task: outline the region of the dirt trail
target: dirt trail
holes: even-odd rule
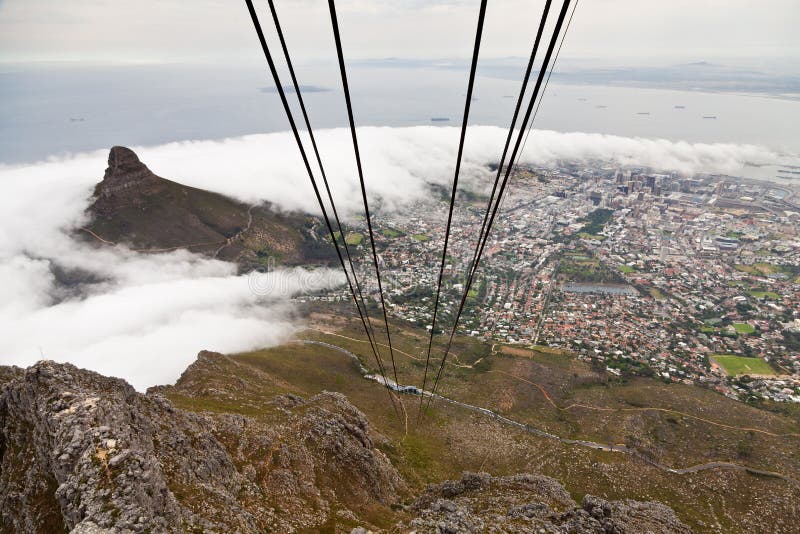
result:
[[[168,252],[181,249],[186,249],[203,246],[211,246],[226,243],[228,241],[216,241],[212,242],[206,242],[187,244],[172,247],[162,248],[134,249],[128,249],[134,252],[153,253]],[[82,227],[79,230],[87,233],[102,243],[114,247],[121,246],[125,246],[118,243],[106,240],[88,228]]]
[[[213,246],[219,245],[212,257],[216,258],[221,251],[229,245],[240,238],[243,234],[250,230],[253,221],[252,210],[256,207],[252,205],[247,209],[247,224],[244,228],[229,238],[222,240],[210,242],[203,242],[186,244],[170,247],[163,248],[129,249],[134,252],[153,253],[169,252],[181,249],[189,249],[198,247]],[[78,229],[88,234],[100,242],[110,246],[125,246],[118,243],[107,240],[88,228],[82,227]]]

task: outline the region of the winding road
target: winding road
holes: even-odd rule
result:
[[[226,240],[223,245],[216,249],[212,257],[216,258],[222,250],[232,243],[237,240],[243,235],[250,230],[253,221],[252,210],[256,207],[252,205],[248,207],[247,214],[247,223],[245,227],[234,235],[227,239]]]

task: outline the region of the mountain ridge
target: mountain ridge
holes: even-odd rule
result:
[[[306,399],[291,393],[276,395],[248,415],[226,411],[218,404],[207,404],[203,411],[189,411],[177,407],[164,393],[193,396],[196,402],[229,396],[232,388],[258,387],[271,377],[265,372],[235,381],[227,369],[237,363],[222,354],[202,351],[174,386],[162,386],[139,394],[122,379],[110,378],[66,364],[42,361],[26,369],[0,366],[0,532],[70,531],[77,534],[193,531],[214,532],[311,531],[350,532],[388,531],[445,532],[480,532],[495,524],[506,532],[530,531],[592,533],[635,532],[646,526],[650,532],[691,532],[668,507],[660,504],[605,500],[587,495],[579,506],[556,480],[540,475],[494,477],[485,473],[465,473],[460,480],[431,485],[418,497],[381,449],[392,446],[372,427],[366,417],[340,393],[323,392]],[[287,385],[273,379],[272,385],[280,389]],[[216,382],[205,383],[205,376],[216,376]]]
[[[333,249],[325,234],[317,230],[322,227],[316,217],[300,213],[284,213],[274,209],[270,204],[248,205],[220,194],[188,186],[155,175],[130,148],[115,146],[110,149],[104,177],[95,187],[91,205],[86,209],[92,220],[84,229],[86,234],[105,244],[122,244],[140,252],[160,252],[183,248],[224,260],[235,262],[246,269],[258,268],[272,262],[286,264],[327,263],[333,256]]]

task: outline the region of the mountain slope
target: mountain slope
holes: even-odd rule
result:
[[[277,212],[266,205],[249,206],[219,194],[183,185],[157,176],[128,148],[116,146],[110,150],[107,168],[103,179],[95,188],[93,203],[88,210],[94,220],[86,229],[88,234],[101,241],[125,244],[136,250],[157,251],[185,248],[253,267],[272,258],[279,263],[305,263],[328,262],[333,251],[323,233],[318,234],[319,221],[314,217],[296,213],[288,214]]]
[[[0,533],[23,532],[123,533],[132,532],[363,532],[370,530],[433,532],[484,532],[488,526],[497,526],[504,532],[564,532],[585,533],[628,532],[689,532],[670,509],[662,504],[601,500],[587,495],[580,507],[557,481],[544,476],[524,475],[494,478],[486,474],[466,474],[458,481],[430,485],[418,499],[412,501],[410,487],[381,450],[396,447],[372,428],[364,415],[341,394],[324,392],[307,399],[288,393],[269,395],[294,388],[279,378],[244,366],[228,356],[203,351],[174,386],[154,388],[143,396],[124,382],[65,364],[42,361],[26,370],[0,366]],[[168,393],[194,405],[197,411],[180,409],[161,394]]]
[[[7,381],[0,399],[0,532],[89,532],[96,526],[120,532],[167,532],[190,531],[215,532],[288,532],[324,525],[333,516],[340,516],[339,522],[369,524],[369,518],[390,515],[388,507],[405,492],[405,484],[385,456],[375,448],[374,440],[382,439],[372,431],[364,416],[340,394],[324,393],[306,400],[293,395],[275,397],[254,417],[217,413],[195,413],[179,410],[159,394],[141,395],[122,380],[106,377],[65,364],[42,362],[23,372],[2,373]],[[223,355],[201,353],[198,365],[213,365]]]

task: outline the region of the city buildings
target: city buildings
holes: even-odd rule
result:
[[[553,168],[528,168],[517,172],[494,225],[457,331],[496,342],[558,348],[616,375],[641,374],[714,388],[723,394],[744,400],[755,398],[800,402],[800,209],[796,204],[800,196],[791,187],[721,176],[681,176],[640,168],[628,169],[598,163],[585,165],[563,164]],[[398,212],[376,215],[381,263],[391,316],[430,329],[446,216],[446,197]],[[459,199],[452,230],[437,330],[451,328],[488,199],[472,194]],[[773,371],[763,376],[726,370],[713,357],[721,354],[761,358]],[[377,290],[369,261],[357,261],[362,281],[374,296]]]

